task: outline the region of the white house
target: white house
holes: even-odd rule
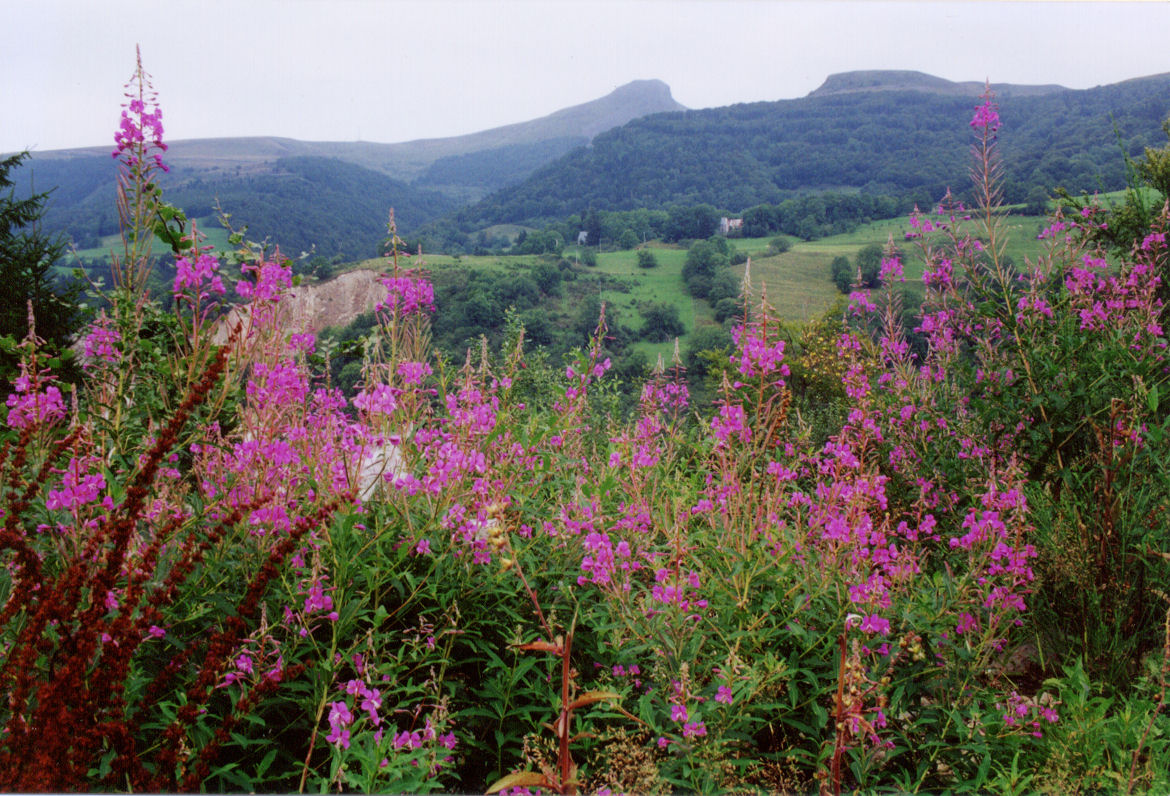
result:
[[[722,217],[720,220],[720,234],[725,236],[733,231],[742,230],[743,226],[743,218],[734,218]]]

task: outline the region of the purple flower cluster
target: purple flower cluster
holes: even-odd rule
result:
[[[380,281],[387,290],[386,297],[375,307],[378,312],[387,311],[392,314],[411,315],[425,311],[435,311],[433,285],[425,278],[405,274],[398,276],[383,276]]]
[[[194,306],[213,295],[225,295],[226,289],[218,272],[219,262],[214,256],[204,253],[196,256],[193,263],[188,257],[181,257],[176,260],[176,275],[173,283],[172,292],[176,299],[183,298]]]
[[[96,362],[110,365],[116,364],[121,360],[122,353],[118,346],[122,341],[121,335],[115,327],[112,319],[103,312],[90,326],[90,330],[83,339],[83,352],[86,359],[85,367],[87,371],[95,369]]]
[[[22,429],[32,426],[51,425],[63,419],[66,414],[63,398],[59,389],[53,382],[52,374],[47,370],[42,370],[30,372],[23,360],[20,366],[20,373],[14,381],[14,392],[7,396],[6,404],[9,408],[7,423],[11,428]]]
[[[127,166],[133,168],[139,165],[139,154],[152,148],[159,151],[148,154],[154,165],[165,172],[170,170],[161,159],[161,153],[167,150],[167,145],[163,140],[162,112],[156,103],[151,104],[140,98],[132,98],[122,112],[119,126],[115,134],[115,149],[111,156],[115,158],[122,157]]]

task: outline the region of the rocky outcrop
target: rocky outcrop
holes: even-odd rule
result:
[[[948,95],[977,97],[985,90],[985,83],[976,81],[955,82],[917,71],[907,70],[861,70],[830,75],[821,86],[809,94],[810,97],[862,92],[893,91],[916,91]],[[1068,90],[1062,86],[1054,84],[1038,85],[1025,85],[992,83],[992,87],[998,97],[1038,96]]]
[[[324,282],[295,286],[287,291],[280,301],[281,323],[290,334],[318,333],[328,327],[344,326],[363,313],[372,311],[386,295],[386,289],[380,282],[381,272],[368,269],[361,269],[346,272]],[[219,344],[227,340],[227,330],[246,318],[246,308],[236,306],[221,320],[215,338]]]

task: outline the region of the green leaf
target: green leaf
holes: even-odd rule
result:
[[[263,777],[275,759],[277,753],[277,749],[273,748],[266,754],[257,767],[256,772],[257,777]]]
[[[1149,392],[1147,396],[1147,404],[1150,411],[1157,411],[1159,404],[1159,392],[1158,387],[1156,384]]]
[[[990,754],[985,754],[977,772],[975,780],[973,784],[973,789],[978,790],[982,789],[990,771],[991,762],[991,758]]]

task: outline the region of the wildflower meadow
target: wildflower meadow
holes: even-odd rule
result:
[[[924,791],[1159,792],[1170,789],[1170,719],[1164,706],[1170,671],[1170,406],[1166,332],[1169,211],[1161,210],[1125,252],[1103,249],[1108,210],[1092,204],[1051,217],[1040,258],[1016,265],[1004,257],[997,105],[989,93],[971,115],[973,189],[915,213],[905,248],[918,247],[926,264],[920,313],[904,309],[904,277],[893,240],[882,264],[882,289],[854,291],[845,310],[801,328],[785,322],[757,294],[707,375],[714,404],[692,402],[681,363],[664,363],[638,390],[635,411],[621,411],[607,356],[604,307],[591,343],[562,364],[534,355],[518,322],[499,350],[485,344],[455,363],[434,354],[427,337],[434,296],[422,261],[389,246],[376,332],[367,339],[363,377],[352,395],[332,387],[314,336],[290,333],[282,298],[293,281],[287,261],[234,236],[235,251],[213,254],[157,187],[167,156],[160,105],[139,62],[115,138],[124,244],[98,317],[78,335],[86,378],[72,389],[57,379],[38,348],[34,308],[0,438],[0,690],[0,787],[6,790],[595,793]],[[177,271],[166,307],[145,291],[154,239],[172,247]]]

